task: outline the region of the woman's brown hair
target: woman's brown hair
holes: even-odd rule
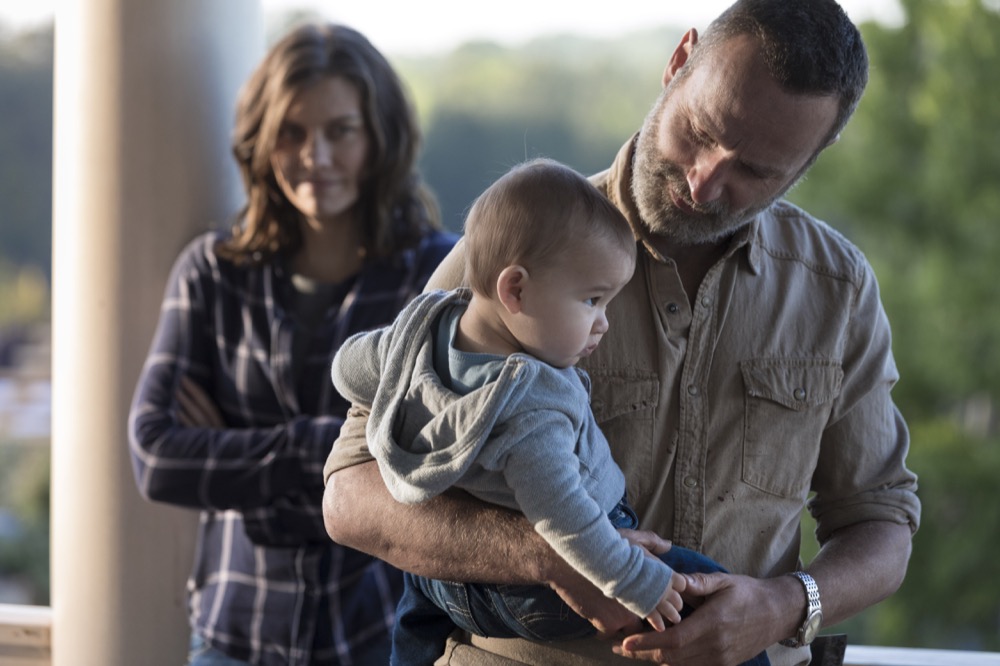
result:
[[[399,78],[385,57],[359,32],[343,25],[309,23],[298,27],[276,43],[245,84],[237,104],[232,150],[248,197],[230,238],[219,251],[236,261],[264,261],[278,253],[294,253],[301,245],[300,212],[289,202],[278,185],[271,164],[279,130],[295,94],[325,77],[340,76],[356,85],[360,93],[370,145],[367,174],[358,203],[364,234],[365,256],[387,258],[416,243],[428,230],[441,227],[436,203],[414,167],[421,137],[414,113]]]

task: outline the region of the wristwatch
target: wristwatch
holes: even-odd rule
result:
[[[804,586],[808,602],[807,612],[803,623],[794,637],[782,640],[780,644],[787,647],[798,648],[811,644],[821,627],[823,616],[818,587],[814,579],[807,573],[800,571],[796,571],[789,574],[799,579]]]

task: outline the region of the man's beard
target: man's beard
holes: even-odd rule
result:
[[[632,195],[643,222],[651,233],[665,239],[672,245],[687,246],[717,243],[732,235],[777,199],[780,194],[757,206],[734,212],[723,199],[701,205],[693,202],[685,174],[680,165],[662,159],[658,151],[659,118],[671,89],[668,85],[647,117],[637,140],[631,180]],[[680,200],[696,212],[692,214],[678,208],[671,197]]]

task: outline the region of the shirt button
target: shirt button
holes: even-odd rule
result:
[[[807,394],[805,388],[796,388],[793,393],[794,398],[799,401],[802,401],[806,399]]]
[[[667,304],[666,308],[669,314],[676,314],[679,310],[679,308],[677,304],[672,302]]]
[[[703,297],[701,301],[702,306],[708,308],[711,304],[711,299],[708,297]]]
[[[698,396],[699,394],[699,390],[697,386],[695,385],[689,385],[687,390],[690,395],[693,396]]]
[[[688,488],[693,488],[697,486],[698,482],[696,478],[691,476],[688,476],[684,478],[683,484]]]

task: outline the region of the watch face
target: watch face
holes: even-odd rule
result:
[[[822,622],[823,616],[821,611],[818,610],[810,612],[806,619],[805,623],[802,628],[801,642],[804,644],[810,644],[819,632]]]

